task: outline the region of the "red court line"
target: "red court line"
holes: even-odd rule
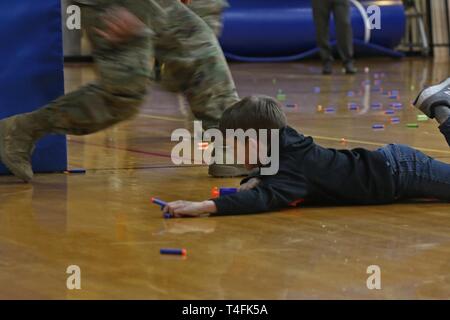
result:
[[[120,147],[110,146],[99,144],[94,143],[90,143],[82,141],[73,140],[69,140],[69,143],[73,143],[91,146],[93,146],[111,149],[130,152],[135,153],[142,154],[148,156],[154,156],[172,159],[171,155],[167,154],[152,152],[145,151],[133,149]],[[192,161],[192,159],[187,159],[176,157],[176,159],[181,160],[186,160]]]

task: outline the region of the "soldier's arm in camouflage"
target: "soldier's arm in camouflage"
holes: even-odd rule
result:
[[[214,32],[216,36],[219,36],[222,30],[222,15],[225,9],[229,7],[228,1],[224,0],[194,0],[189,4],[189,8],[201,18],[205,21]]]
[[[146,36],[152,32],[141,20],[132,13],[126,9],[121,7],[113,7],[106,12],[103,17],[104,29],[95,28],[95,30],[100,36],[113,43],[122,43],[139,36]]]

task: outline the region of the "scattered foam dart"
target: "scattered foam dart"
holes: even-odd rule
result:
[[[386,129],[385,128],[385,125],[381,124],[374,124],[373,126],[372,124],[372,129],[377,131],[382,130]]]
[[[321,88],[319,87],[314,87],[313,90],[313,92],[317,94],[321,92]]]
[[[328,114],[332,114],[336,113],[336,108],[332,106],[325,108],[325,113]]]
[[[86,169],[82,168],[72,168],[74,169],[70,169],[64,172],[64,173],[69,174],[84,174],[86,173]]]
[[[401,109],[403,108],[403,104],[399,102],[394,102],[389,104],[391,105],[389,106],[394,107],[392,108],[399,110],[397,109]]]
[[[281,102],[287,101],[286,100],[286,93],[285,95],[281,89],[278,92],[277,96],[277,100]]]
[[[348,106],[348,110],[352,111],[356,111],[359,110],[359,105],[355,103],[349,103]]]
[[[323,112],[323,106],[322,105],[318,105],[317,108],[317,112]]]
[[[380,79],[376,79],[375,81],[374,79],[374,85],[376,86],[380,86],[382,82]]]
[[[416,123],[409,123],[405,126],[408,128],[419,128],[419,125]]]
[[[167,248],[163,248],[161,249],[160,250],[160,254],[163,255],[175,255],[186,256],[187,254],[187,250],[185,249],[181,249]]]
[[[355,92],[353,91],[348,91],[347,93],[347,97],[354,97],[355,96]]]
[[[385,113],[387,115],[394,115],[395,114],[395,110],[386,110]]]
[[[376,86],[372,88],[371,91],[372,92],[377,92],[375,93],[382,92],[382,88],[377,86]]]
[[[396,117],[392,117],[390,120],[391,124],[399,124],[400,122],[400,118]]]
[[[289,108],[298,108],[298,105],[296,104],[286,104],[286,107]]]
[[[372,103],[371,105],[371,109],[375,110],[379,110],[382,109],[383,106],[382,103],[376,102],[378,103]]]
[[[399,97],[399,91],[397,90],[394,90],[390,91],[388,95],[390,99],[398,99]]]
[[[419,114],[421,115],[417,115],[417,121],[422,122],[428,121],[430,119],[425,115]]]

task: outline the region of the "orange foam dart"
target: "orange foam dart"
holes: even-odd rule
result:
[[[198,144],[198,150],[207,150],[209,146],[209,143],[207,142],[201,142],[199,143]]]

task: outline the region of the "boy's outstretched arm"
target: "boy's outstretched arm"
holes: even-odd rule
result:
[[[235,194],[201,202],[177,201],[169,203],[164,209],[164,212],[169,212],[176,217],[197,217],[211,215],[233,215],[259,213],[287,208],[292,203],[306,197],[306,184],[304,178],[301,176],[294,177],[290,176],[283,177],[278,174],[278,176],[262,178],[261,183],[252,189],[241,191]]]

